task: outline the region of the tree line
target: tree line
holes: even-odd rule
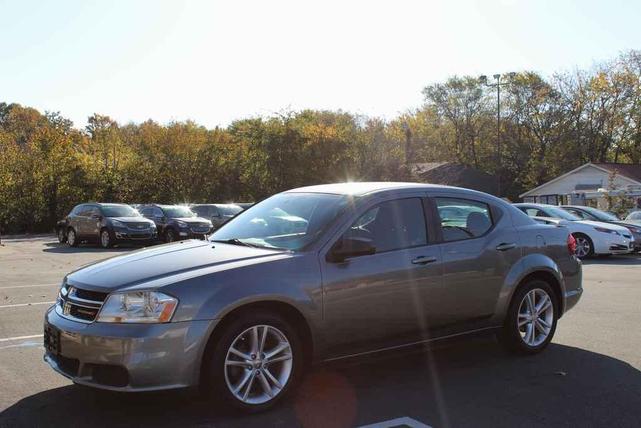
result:
[[[160,203],[254,201],[291,187],[339,181],[388,180],[412,180],[412,163],[447,161],[462,163],[501,177],[503,195],[514,200],[520,193],[586,162],[641,162],[641,51],[630,51],[585,70],[558,73],[548,77],[527,70],[508,77],[501,89],[500,159],[497,155],[496,91],[479,80],[478,76],[455,76],[423,88],[424,105],[390,120],[338,111],[304,110],[238,120],[223,128],[208,129],[191,121],[160,124],[151,120],[137,124],[120,124],[105,115],[93,114],[84,129],[76,129],[71,121],[57,112],[42,112],[16,104],[0,103],[0,226],[5,233],[49,231],[76,204],[87,200],[133,203],[156,202]]]

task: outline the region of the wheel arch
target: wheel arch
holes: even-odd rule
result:
[[[203,367],[213,349],[215,344],[228,325],[239,317],[245,312],[259,310],[268,311],[282,316],[288,320],[297,331],[303,350],[304,366],[310,365],[313,359],[314,347],[314,343],[312,331],[308,321],[299,309],[292,304],[281,300],[271,299],[245,303],[230,309],[224,313],[209,335],[200,359],[198,379],[202,382],[202,376],[206,373]]]
[[[533,253],[522,258],[519,262],[515,263],[506,277],[499,301],[497,313],[501,322],[503,322],[511,303],[516,290],[528,281],[532,279],[540,279],[546,281],[554,290],[561,316],[565,310],[565,303],[564,299],[565,291],[563,274],[556,262],[546,255],[541,253]]]
[[[564,303],[563,294],[560,282],[558,278],[548,270],[536,270],[523,277],[521,280],[515,289],[515,290],[532,280],[541,280],[549,284],[553,290],[556,298],[557,306],[559,309],[559,319],[564,311]],[[510,303],[512,303],[511,298]]]

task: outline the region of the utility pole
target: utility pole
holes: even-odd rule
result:
[[[493,76],[495,83],[489,83],[487,76],[484,75],[480,76],[479,81],[487,87],[496,88],[497,92],[497,112],[496,135],[496,140],[497,174],[497,196],[501,197],[501,181],[502,165],[501,146],[500,123],[501,118],[500,105],[500,95],[501,87],[510,84],[510,80],[516,75],[513,71],[505,75],[495,74]],[[507,77],[509,80],[502,82],[501,79]]]

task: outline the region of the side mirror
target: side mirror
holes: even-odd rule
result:
[[[93,213],[92,218],[97,220],[102,221],[103,217],[102,215],[98,214],[94,214]]]
[[[369,239],[359,238],[347,238],[337,242],[337,243],[327,255],[327,261],[333,263],[340,263],[351,257],[356,257],[375,254],[376,252],[376,248]]]

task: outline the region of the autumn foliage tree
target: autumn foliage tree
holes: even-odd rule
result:
[[[129,203],[159,202],[164,203],[254,201],[289,188],[320,183],[353,180],[413,180],[410,163],[452,161],[469,165],[491,174],[501,171],[503,195],[514,199],[523,191],[588,161],[641,162],[641,51],[630,51],[587,70],[560,73],[547,78],[535,72],[516,73],[502,93],[501,124],[502,157],[499,166],[496,154],[496,94],[481,83],[476,76],[456,76],[423,89],[424,105],[390,120],[338,111],[305,110],[237,120],[225,128],[208,129],[191,121],[160,124],[151,120],[137,124],[120,124],[104,114],[92,114],[82,130],[58,113],[42,112],[16,104],[0,103],[0,226],[4,233],[47,231],[76,204],[85,201],[109,201]]]

